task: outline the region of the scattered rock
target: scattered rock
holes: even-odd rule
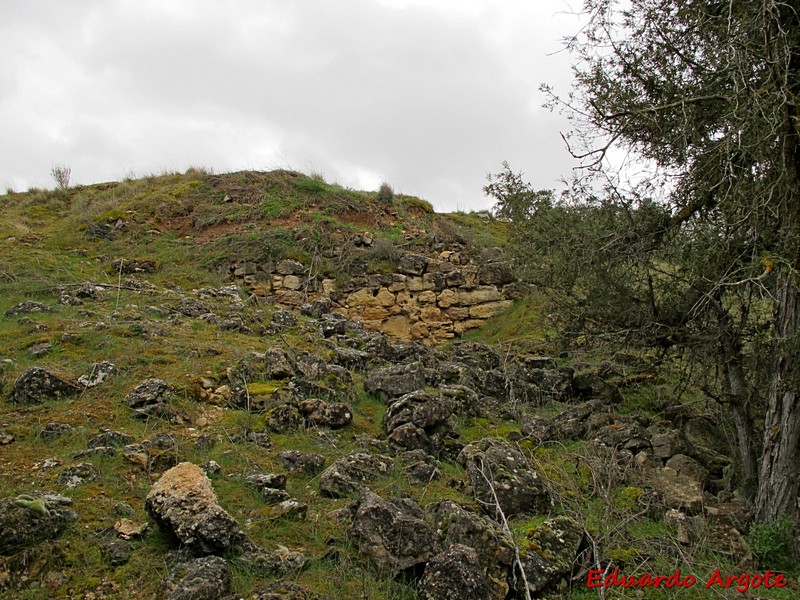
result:
[[[63,423],[54,422],[46,424],[39,435],[43,441],[51,441],[60,437],[73,434],[76,430],[73,426]]]
[[[350,424],[353,418],[352,411],[349,406],[343,403],[330,403],[317,399],[309,399],[301,402],[299,408],[309,426],[319,426],[337,429],[344,427]]]
[[[289,404],[284,404],[271,409],[267,414],[266,421],[266,425],[269,430],[275,433],[284,433],[301,430],[304,425],[304,420],[297,407]]]
[[[70,498],[57,494],[22,494],[15,497],[8,497],[0,500],[0,555],[7,556],[43,541],[58,538],[68,526],[78,518],[77,514],[67,508],[71,503]]]
[[[162,585],[165,600],[219,600],[230,592],[231,580],[230,568],[225,560],[217,556],[205,556],[176,566],[168,573]]]
[[[485,438],[464,447],[457,459],[465,467],[476,499],[487,514],[498,517],[498,506],[507,519],[519,514],[536,510],[546,512],[550,504],[549,495],[540,476],[533,468],[521,452],[503,440],[495,438]]]
[[[158,379],[147,379],[141,383],[125,396],[123,403],[133,409],[136,416],[142,418],[147,418],[151,416],[166,416],[171,413],[168,404],[176,391],[165,381]]]
[[[460,600],[465,598],[486,599],[490,598],[490,584],[480,565],[476,551],[472,548],[459,544],[455,544],[432,558],[427,564],[418,586],[419,597],[426,600]]]
[[[504,600],[509,592],[508,577],[515,559],[514,546],[497,524],[466,509],[452,500],[442,500],[429,508],[433,515],[440,544],[446,549],[460,544],[475,550],[478,563],[478,568],[485,576],[487,591],[483,598],[494,600]]]
[[[49,343],[40,343],[29,347],[27,351],[32,357],[37,358],[44,356],[49,353],[53,350],[53,345]]]
[[[305,453],[295,450],[286,450],[278,453],[277,456],[282,465],[287,471],[308,474],[314,474],[322,470],[325,460],[323,456],[318,454]]]
[[[134,440],[133,436],[121,432],[108,429],[101,429],[100,433],[90,439],[87,443],[87,448],[108,447],[121,447],[127,445],[132,444]]]
[[[129,540],[135,538],[142,538],[148,527],[148,523],[139,523],[127,518],[123,518],[115,522],[114,529],[122,540]]]
[[[33,301],[25,301],[20,303],[19,303],[4,313],[5,316],[8,317],[25,314],[40,313],[54,313],[53,309],[45,304]]]
[[[416,505],[408,506],[410,502],[397,504],[383,499],[368,489],[363,489],[356,506],[350,533],[356,542],[361,553],[370,558],[378,568],[396,574],[424,563],[430,559],[435,549],[435,533],[421,517],[421,512]]]
[[[583,539],[583,528],[573,519],[564,515],[548,520],[533,528],[527,534],[527,550],[522,558],[522,565],[529,592],[535,594],[558,581],[571,572]],[[518,586],[525,586],[520,576],[517,580]],[[524,588],[520,588],[519,593],[524,595]]]
[[[120,566],[126,564],[129,560],[133,549],[132,544],[123,538],[122,540],[112,540],[106,543],[101,546],[101,554],[104,556],[111,566]]]
[[[332,497],[346,497],[356,492],[363,487],[366,482],[374,481],[390,473],[393,467],[393,461],[389,456],[361,453],[355,453],[337,460],[322,473],[319,478],[319,488],[325,494]]]
[[[80,394],[83,388],[67,381],[39,367],[31,367],[20,376],[15,382],[10,399],[12,403],[27,405],[38,404],[50,400],[58,400]]]
[[[680,474],[673,469],[668,467],[652,470],[652,483],[654,488],[661,493],[666,508],[680,510],[690,515],[698,514],[702,510],[703,500],[703,494],[700,484],[695,480],[685,475]]]
[[[270,515],[272,519],[283,518],[292,518],[300,520],[305,519],[308,509],[308,505],[292,498],[290,498],[280,502],[272,507]]]
[[[62,471],[58,478],[58,483],[63,486],[70,488],[76,487],[87,482],[95,481],[100,475],[99,469],[90,463],[82,463],[68,467]]]
[[[11,445],[15,440],[14,436],[8,433],[4,430],[0,430],[0,446]]]
[[[398,399],[390,402],[388,409],[384,416],[384,422],[390,444],[395,448],[402,451],[421,449],[428,453],[435,453],[442,449],[444,437],[452,430],[448,420],[453,412],[453,405],[422,390],[418,390],[404,395]]]
[[[424,368],[422,362],[411,362],[413,363],[393,366],[376,371],[369,375],[364,384],[364,388],[367,392],[372,393],[380,397],[385,401],[389,399],[399,397],[411,392],[424,389],[426,385]]]
[[[91,364],[92,365],[89,375],[83,375],[78,378],[78,382],[85,387],[88,388],[96,387],[102,383],[108,378],[118,373],[118,368],[112,363],[108,361],[103,361],[103,362]]]
[[[293,582],[285,580],[279,580],[251,592],[248,600],[309,600],[315,597],[306,593],[304,589],[297,584]]]
[[[226,551],[242,541],[243,535],[236,520],[220,506],[209,479],[198,466],[185,461],[165,472],[153,486],[146,499],[145,508],[158,524],[174,534],[182,543],[197,552],[204,554]]]

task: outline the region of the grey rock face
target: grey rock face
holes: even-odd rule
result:
[[[27,405],[39,404],[48,400],[59,399],[75,396],[81,393],[82,387],[67,381],[39,367],[32,367],[23,373],[15,382],[10,399],[12,403]]]
[[[56,494],[23,494],[0,500],[0,555],[8,555],[43,541],[59,537],[63,532],[79,516],[68,508],[71,502],[69,498]]]
[[[178,565],[171,570],[163,582],[164,598],[168,600],[218,600],[230,592],[231,576],[230,568],[225,560],[217,556],[206,556]]]
[[[435,548],[435,534],[431,527],[415,513],[419,513],[418,506],[408,507],[404,504],[396,504],[383,499],[368,489],[364,489],[357,504],[350,533],[358,545],[360,552],[371,559],[379,569],[396,574],[427,561],[433,555]]]
[[[454,403],[442,398],[437,398],[426,392],[419,390],[405,395],[391,402],[384,418],[384,424],[389,436],[389,441],[392,446],[402,451],[421,449],[428,453],[436,452],[441,449],[443,439],[451,429],[449,418],[453,413]]]
[[[465,467],[471,483],[475,497],[485,512],[491,516],[498,516],[498,505],[507,518],[534,510],[545,511],[549,505],[549,495],[540,476],[520,452],[503,440],[494,438],[485,438],[463,448],[458,458],[459,462]]]
[[[389,473],[393,467],[393,459],[387,456],[362,453],[356,453],[337,460],[320,475],[319,482],[320,490],[325,494],[332,497],[346,497],[356,492],[363,487],[366,482],[374,481],[380,477]]]
[[[418,585],[419,597],[425,600],[460,600],[466,598],[490,598],[490,584],[480,565],[476,551],[468,546],[457,544],[434,556],[427,564],[423,576]]]
[[[235,519],[220,506],[208,478],[199,466],[184,461],[166,472],[153,486],[146,499],[145,506],[146,510],[161,526],[170,531],[184,544],[196,552],[203,554],[223,552],[242,542],[244,537]]]

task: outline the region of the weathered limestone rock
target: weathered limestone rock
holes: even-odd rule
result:
[[[416,276],[420,276],[427,270],[429,259],[425,256],[408,253],[402,256],[398,264],[398,272],[402,274]]]
[[[362,453],[355,453],[337,460],[324,471],[319,478],[319,486],[322,493],[335,498],[348,496],[356,492],[363,487],[365,483],[373,481],[390,473],[394,465],[392,457]]]
[[[702,486],[705,484],[709,476],[708,470],[701,465],[698,461],[688,456],[681,454],[676,454],[667,461],[665,466],[673,469],[679,474],[684,475],[692,479]]]
[[[48,400],[59,400],[80,394],[84,388],[71,382],[65,380],[39,367],[31,367],[18,378],[13,387],[10,399],[12,403],[27,405],[39,404]]]
[[[489,302],[471,306],[469,312],[470,319],[487,319],[493,317],[510,308],[513,303],[511,300],[501,300],[494,302]]]
[[[496,523],[467,510],[452,500],[442,500],[429,508],[433,514],[440,545],[446,549],[458,545],[466,546],[475,551],[478,563],[477,568],[484,573],[487,584],[487,591],[481,598],[492,600],[503,600],[509,592],[508,578],[515,556],[512,543]]]
[[[476,551],[472,548],[462,545],[456,544],[436,555],[427,563],[423,576],[418,585],[419,597],[426,600],[460,600],[464,598],[490,598],[490,584],[485,574],[481,569]]]
[[[489,302],[495,302],[503,300],[502,296],[495,286],[480,286],[473,289],[458,289],[458,303],[463,306],[472,306],[477,304],[481,304]]]
[[[448,420],[453,413],[454,404],[435,397],[422,390],[418,390],[404,395],[397,400],[391,401],[388,409],[384,416],[384,424],[389,437],[390,444],[400,450],[410,450],[421,449],[429,453],[436,452],[441,449],[443,438],[452,429]]]
[[[136,414],[140,416],[146,417],[152,414],[157,414],[160,410],[167,406],[175,391],[171,386],[164,381],[159,379],[147,379],[129,392],[123,400],[123,403],[133,409]]]
[[[308,474],[313,474],[322,470],[325,460],[323,456],[318,454],[305,453],[295,450],[287,450],[277,453],[278,460],[287,471]]]
[[[530,530],[527,535],[528,541],[528,547],[522,559],[522,565],[527,581],[528,589],[531,594],[535,594],[558,581],[562,577],[570,573],[572,569],[583,538],[583,529],[572,517],[560,516],[553,519],[548,520]],[[521,577],[517,579],[518,587],[524,585]],[[520,594],[525,590],[521,587]]]
[[[540,476],[532,467],[526,458],[518,450],[500,438],[484,438],[463,448],[458,458],[459,463],[465,467],[476,499],[487,514],[494,517],[499,516],[498,506],[507,518],[534,510],[546,511],[550,501],[549,495]]]
[[[24,314],[41,313],[54,313],[53,309],[45,304],[33,301],[24,301],[17,304],[3,314],[7,317],[15,316]]]
[[[330,403],[317,399],[309,399],[301,402],[299,408],[307,423],[312,426],[319,426],[337,429],[347,426],[351,423],[353,417],[351,408],[343,403]]]
[[[277,262],[275,269],[278,274],[285,275],[300,275],[304,273],[305,269],[301,263],[297,261],[289,259],[285,259]]]
[[[21,494],[15,497],[8,497],[0,500],[0,555],[4,556],[12,554],[43,541],[59,537],[68,526],[78,518],[77,514],[67,508],[71,503],[70,498],[57,494],[40,494]]]
[[[394,503],[383,499],[368,489],[364,489],[361,493],[354,515],[350,533],[356,542],[361,553],[370,558],[379,569],[395,574],[429,561],[435,550],[435,534],[431,527],[422,519],[422,513],[411,500],[403,503]]]
[[[651,473],[653,487],[660,492],[666,508],[680,510],[690,515],[698,514],[702,510],[703,500],[703,494],[700,484],[688,476],[680,474],[668,466],[660,469],[654,469]]]
[[[218,600],[229,594],[231,585],[231,573],[230,568],[225,560],[217,556],[206,556],[182,563],[173,568],[165,578],[162,586],[165,600]]]
[[[377,395],[385,400],[401,396],[410,392],[422,389],[426,386],[424,367],[420,361],[407,364],[393,366],[373,372],[364,383],[364,390]]]
[[[184,462],[166,471],[152,487],[146,499],[145,506],[146,510],[160,525],[173,533],[182,543],[198,553],[207,554],[223,552],[240,543],[244,537],[235,519],[220,506],[210,481],[200,467],[191,463]]]

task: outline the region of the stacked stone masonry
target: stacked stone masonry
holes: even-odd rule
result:
[[[240,262],[223,266],[223,273],[258,297],[283,309],[298,310],[303,304],[323,300],[331,302],[330,312],[341,314],[348,319],[361,322],[365,330],[378,331],[402,341],[414,340],[434,345],[459,336],[469,330],[482,326],[486,320],[509,308],[518,291],[511,269],[503,262],[476,264],[461,252],[446,250],[433,257],[416,254],[405,254],[400,258],[396,273],[384,274],[376,273],[355,277],[345,282],[317,278],[301,263],[289,259],[263,264]]]

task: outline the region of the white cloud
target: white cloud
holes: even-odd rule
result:
[[[17,188],[47,184],[52,163],[69,163],[75,182],[85,183],[199,165],[219,171],[284,167],[323,172],[327,178],[354,187],[373,186],[386,179],[396,190],[421,195],[440,209],[477,209],[489,205],[481,193],[486,171],[496,171],[503,159],[525,172],[536,187],[554,187],[560,176],[567,176],[572,163],[557,132],[567,126],[558,117],[540,109],[539,83],[550,80],[566,90],[570,76],[568,56],[557,53],[560,38],[578,25],[559,13],[565,4],[558,1],[353,0],[340,4],[321,0],[267,1],[110,0],[69,3],[50,1],[0,4],[0,107],[0,184]]]

